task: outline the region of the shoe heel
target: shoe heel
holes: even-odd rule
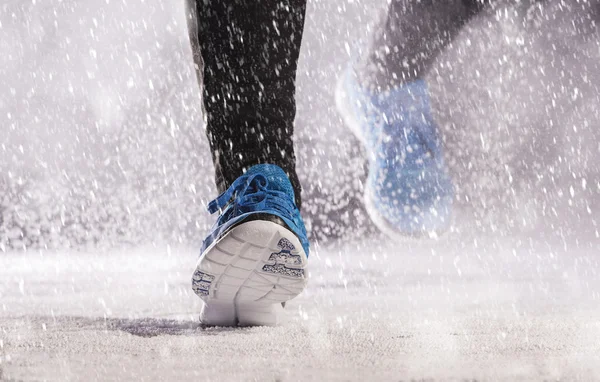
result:
[[[200,322],[205,325],[210,326],[235,326],[237,323],[235,305],[231,302],[227,302],[211,301],[211,304],[204,303],[203,307],[200,314]]]
[[[294,233],[279,224],[270,221],[254,220],[236,226],[211,247],[200,257],[192,281],[192,289],[206,302],[199,320],[206,325],[228,326],[241,325],[279,325],[280,319],[281,303],[289,300],[300,294],[306,286],[307,280],[306,268],[307,258],[300,242]]]
[[[284,316],[283,307],[281,304],[260,304],[250,302],[246,303],[238,303],[236,306],[237,310],[238,322],[239,326],[273,326],[280,325]]]

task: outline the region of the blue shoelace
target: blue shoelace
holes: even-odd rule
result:
[[[244,175],[238,178],[225,192],[209,203],[208,210],[211,214],[224,209],[228,206],[233,204],[233,209],[230,211],[234,216],[250,212],[259,212],[268,210],[275,211],[293,220],[297,208],[287,193],[268,188],[268,180],[264,175],[258,174],[253,175]],[[225,219],[227,220],[232,216],[228,213]]]

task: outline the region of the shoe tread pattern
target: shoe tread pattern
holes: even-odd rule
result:
[[[236,314],[240,314],[237,310],[283,303],[295,297],[303,291],[307,282],[306,268],[307,259],[300,243],[293,233],[286,228],[273,222],[256,220],[243,223],[234,228],[205,252],[200,258],[193,276],[192,290],[209,305],[216,303],[235,305]]]

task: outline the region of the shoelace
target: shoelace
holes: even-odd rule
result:
[[[238,178],[225,192],[209,203],[208,210],[211,214],[223,209],[234,202],[235,209],[241,213],[265,210],[275,210],[285,216],[293,217],[296,207],[285,192],[274,190],[268,188],[268,180],[264,175],[258,174],[252,175],[244,175]]]

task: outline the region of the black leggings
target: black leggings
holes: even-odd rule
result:
[[[305,16],[306,0],[197,0],[196,9],[200,54],[195,56],[203,81],[203,104],[207,125],[207,133],[215,167],[217,189],[222,192],[249,167],[261,163],[270,163],[280,166],[288,175],[296,191],[296,203],[300,205],[300,185],[295,169],[295,157],[293,145],[293,124],[296,112],[295,99],[295,80]]]
[[[437,56],[450,44],[464,25],[481,11],[485,5],[496,1],[494,0],[393,0],[389,6],[386,21],[379,26],[375,33],[369,50],[369,54],[362,58],[356,69],[362,84],[372,90],[377,89],[385,89],[421,78],[428,70]]]
[[[293,145],[293,124],[295,116],[295,80],[307,0],[197,0],[196,7],[200,54],[195,54],[196,63],[203,78],[203,103],[207,126],[207,133],[215,166],[217,187],[221,193],[250,166],[261,163],[276,164],[283,168],[289,176],[296,193],[296,201],[299,207],[301,189],[295,169],[295,157]],[[377,84],[391,84],[398,78],[405,81],[417,78],[425,72],[437,54],[444,49],[465,22],[480,10],[483,0],[393,0],[390,6],[387,19],[376,34],[369,54],[359,69],[366,82]]]

